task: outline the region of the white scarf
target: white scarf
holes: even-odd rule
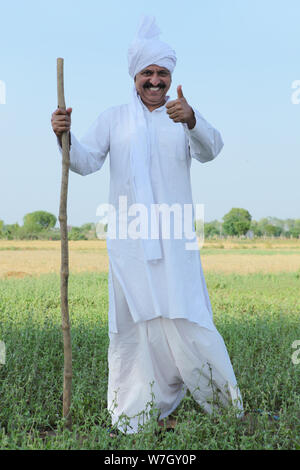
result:
[[[154,202],[150,176],[150,142],[148,129],[142,103],[134,86],[132,97],[130,104],[131,134],[131,145],[130,158],[133,189],[135,197],[136,203],[142,203],[147,209],[149,227],[151,230],[150,222],[156,224],[156,227],[151,226],[155,233],[158,223],[158,216],[157,212],[151,212]],[[130,75],[134,78],[136,74],[148,66],[154,64],[168,69],[172,73],[176,64],[176,57],[175,53],[169,46],[158,39],[160,31],[155,22],[155,17],[142,17],[138,31],[136,36],[128,51],[128,62]],[[144,253],[147,261],[154,261],[162,258],[162,253],[160,240],[149,236],[143,240]]]

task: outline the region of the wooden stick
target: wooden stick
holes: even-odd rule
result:
[[[70,159],[69,156],[69,132],[62,133],[62,172],[60,202],[59,216],[61,239],[61,305],[62,325],[64,348],[64,374],[63,397],[63,416],[65,419],[65,426],[71,430],[72,422],[70,411],[72,387],[72,353],[68,301],[68,288],[69,266],[68,240],[67,221],[67,204],[68,186]],[[57,58],[57,80],[58,108],[66,110],[64,94],[64,60],[61,58]]]

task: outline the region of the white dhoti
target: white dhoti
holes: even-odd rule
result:
[[[171,319],[161,317],[146,321],[134,323],[128,308],[127,303],[117,279],[113,278],[114,285],[118,328],[118,333],[110,333],[110,342],[108,356],[109,365],[108,408],[112,417],[112,422],[121,431],[127,433],[136,433],[149,418],[149,412],[152,405],[159,411],[157,418],[163,419],[173,412],[179,404],[188,389],[196,401],[206,412],[211,413],[214,409],[231,404],[237,407],[239,416],[243,415],[242,399],[228,353],[222,337],[217,330],[213,331],[181,318]]]

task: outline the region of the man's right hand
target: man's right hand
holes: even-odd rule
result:
[[[51,120],[52,128],[54,132],[61,142],[61,137],[64,131],[70,131],[71,125],[71,118],[72,108],[68,108],[65,110],[58,108],[57,110],[53,112]]]

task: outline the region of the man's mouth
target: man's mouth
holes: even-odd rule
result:
[[[154,86],[156,87],[149,85],[151,84],[146,83],[144,86],[144,89],[148,90],[148,89],[155,92],[161,90],[163,90],[165,87],[165,85],[161,84],[157,86]]]

